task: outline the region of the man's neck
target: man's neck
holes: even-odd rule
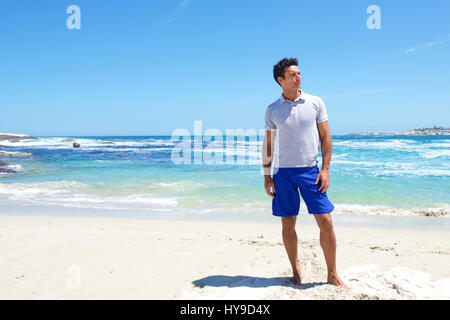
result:
[[[289,92],[283,91],[283,97],[287,100],[293,101],[299,97],[300,95],[300,90],[300,89],[293,92]]]

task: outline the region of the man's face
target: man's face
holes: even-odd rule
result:
[[[290,91],[298,90],[301,86],[301,78],[299,69],[297,66],[293,65],[285,68],[285,74],[284,79],[280,77],[278,77],[278,82],[279,82],[283,89],[286,89]]]

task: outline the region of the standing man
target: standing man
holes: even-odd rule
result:
[[[265,118],[265,125],[266,133],[263,145],[263,162],[265,181],[265,190],[272,199],[272,211],[274,216],[281,217],[283,242],[293,270],[293,283],[299,285],[303,281],[298,261],[298,240],[295,228],[296,220],[300,206],[300,200],[299,191],[307,207],[309,214],[313,214],[320,229],[320,244],[323,250],[328,270],[327,282],[348,289],[338,276],[336,268],[336,239],[330,214],[334,207],[327,197],[326,192],[329,185],[329,171],[332,149],[332,143],[324,101],[319,97],[307,94],[300,90],[301,84],[301,79],[297,58],[284,58],[273,67],[273,75],[276,82],[282,87],[283,93],[279,99],[267,107]],[[319,150],[319,142],[322,149],[322,167],[320,171],[317,166],[317,158]],[[272,162],[274,162],[274,174],[272,180],[271,173]]]

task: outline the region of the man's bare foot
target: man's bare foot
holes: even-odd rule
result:
[[[327,281],[329,283],[338,286],[340,286],[347,290],[350,290],[350,287],[349,287],[343,283],[343,281],[336,275],[329,275]]]
[[[302,281],[301,274],[297,272],[294,272],[294,274],[292,278],[291,277],[291,281],[295,284],[293,285],[301,285],[302,283]]]

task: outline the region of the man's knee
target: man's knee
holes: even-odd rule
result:
[[[317,223],[321,231],[328,232],[332,232],[333,230],[333,224],[332,222],[331,215],[327,214],[316,214],[315,217]]]
[[[296,216],[292,216],[294,217],[282,217],[282,230],[283,234],[290,234],[294,232],[295,232]]]

